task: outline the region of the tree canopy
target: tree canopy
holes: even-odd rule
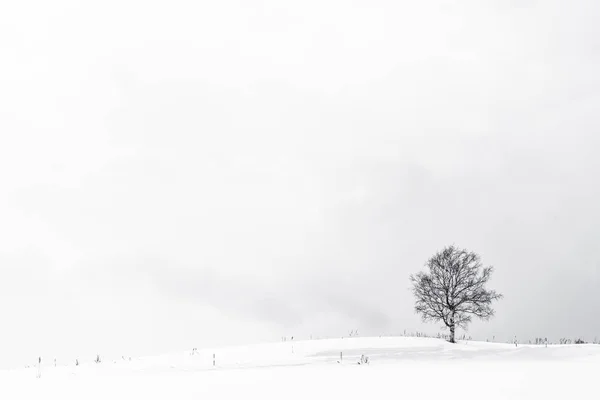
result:
[[[501,299],[503,295],[485,287],[495,269],[491,266],[484,267],[478,254],[452,246],[447,246],[429,259],[426,264],[428,271],[415,274],[410,276],[413,292],[415,296],[415,311],[422,316],[423,321],[442,321],[450,331],[450,341],[455,343],[455,330],[457,326],[466,329],[473,317],[488,321],[495,313],[491,306],[493,301]]]

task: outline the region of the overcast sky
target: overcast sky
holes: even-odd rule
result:
[[[484,263],[497,267],[489,286],[505,294],[492,321],[473,324],[468,334],[480,339],[586,337],[600,336],[599,301],[600,175],[600,4],[596,1],[421,1],[375,0],[231,1],[21,1],[2,1],[0,13],[0,366],[21,366],[42,357],[67,362],[100,354],[143,355],[215,345],[277,340],[282,336],[341,336],[354,329],[367,336],[421,329],[435,334],[439,325],[421,323],[413,311],[408,275],[419,270],[432,253],[451,243],[479,252]]]

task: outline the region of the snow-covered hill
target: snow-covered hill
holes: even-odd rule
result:
[[[556,398],[599,399],[600,391],[592,379],[600,373],[600,345],[541,346],[513,345],[479,342],[463,342],[453,345],[437,339],[394,337],[356,338],[287,342],[218,349],[201,349],[192,356],[191,351],[129,360],[104,360],[101,364],[89,363],[78,366],[43,366],[40,379],[36,378],[37,369],[31,368],[0,372],[0,399],[235,399],[239,398],[262,399],[397,399],[403,396],[419,399],[511,399]],[[362,355],[369,357],[369,365],[357,364]]]

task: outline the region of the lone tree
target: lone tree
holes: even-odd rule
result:
[[[490,278],[493,271],[493,266],[483,267],[479,254],[449,245],[429,259],[426,264],[429,272],[420,272],[410,276],[415,297],[415,311],[422,316],[423,321],[442,321],[450,331],[450,342],[455,343],[455,331],[457,326],[465,329],[474,316],[483,320],[488,320],[494,315],[494,311],[491,307],[492,301],[500,299],[504,296],[493,290],[487,290],[485,286]]]

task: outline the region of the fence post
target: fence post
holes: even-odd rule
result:
[[[343,360],[343,354],[344,353],[340,352],[340,362],[344,361]]]
[[[216,356],[217,355],[213,354],[213,367],[217,366],[216,365]]]

